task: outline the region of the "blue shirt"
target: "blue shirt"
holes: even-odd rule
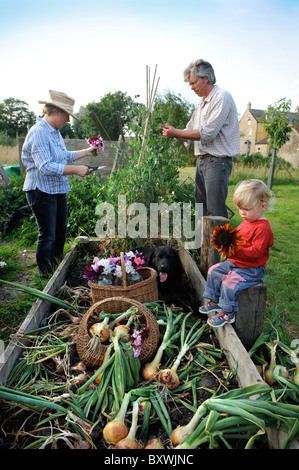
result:
[[[59,130],[55,129],[43,119],[38,118],[37,123],[29,130],[22,149],[22,161],[26,169],[26,177],[24,182],[23,191],[33,190],[37,188],[42,191],[49,194],[58,194],[65,193],[70,190],[70,186],[67,176],[63,175],[65,165],[74,158],[75,152],[68,151],[65,146],[64,141]]]

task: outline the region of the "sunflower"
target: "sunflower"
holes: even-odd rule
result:
[[[231,229],[231,224],[229,223],[222,226],[216,226],[213,231],[211,238],[211,245],[219,251],[220,251],[222,257],[226,258],[234,255],[235,251],[239,249],[239,245],[241,245],[243,241],[240,232],[239,234],[239,229],[235,228]]]

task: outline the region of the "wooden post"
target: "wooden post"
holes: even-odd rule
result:
[[[203,227],[202,232],[202,240],[200,260],[200,271],[206,279],[209,267],[219,262],[220,260],[220,254],[211,244],[211,236],[215,227],[218,226],[222,226],[230,222],[227,218],[219,216],[204,216],[202,220]]]
[[[267,291],[266,285],[262,281],[257,284],[242,291],[239,296],[239,309],[236,315],[236,321],[232,325],[244,347],[248,350],[254,343],[263,330],[264,319]],[[209,267],[220,262],[220,254],[210,243],[214,227],[223,225],[229,223],[229,219],[223,217],[213,216],[205,216],[203,219],[203,236],[201,249],[200,270],[204,278],[206,279]]]

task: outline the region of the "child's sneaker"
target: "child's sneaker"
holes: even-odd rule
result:
[[[229,314],[222,311],[220,311],[215,315],[207,320],[207,323],[212,327],[221,327],[225,325],[227,323],[231,323],[235,322],[235,317],[234,313]]]
[[[214,313],[216,313],[222,311],[222,309],[218,306],[219,305],[213,302],[214,301],[209,301],[206,305],[199,307],[199,312],[203,314]]]

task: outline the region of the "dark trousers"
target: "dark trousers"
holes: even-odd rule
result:
[[[66,194],[48,194],[37,189],[26,192],[27,201],[35,216],[39,231],[36,254],[36,258],[40,274],[44,274],[52,271],[55,264],[62,256],[64,245],[66,240],[67,216],[68,215]]]
[[[218,216],[227,217],[226,198],[227,200],[229,178],[232,170],[232,157],[218,157],[210,156],[202,159],[197,159],[196,165],[195,182],[195,203],[203,203],[203,216]]]

